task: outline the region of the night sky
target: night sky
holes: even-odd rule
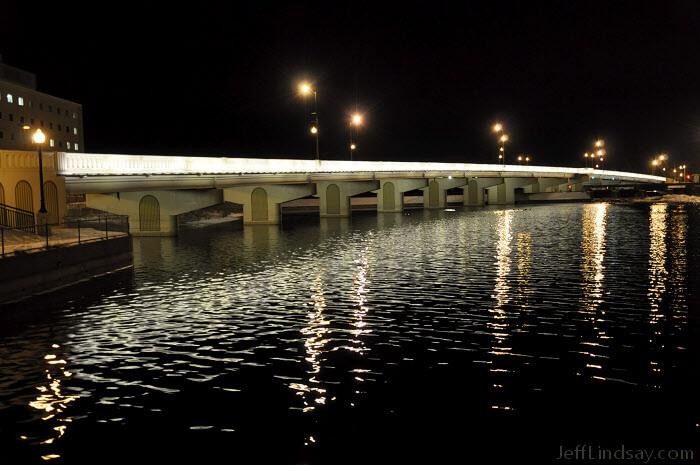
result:
[[[434,2],[187,2],[187,8],[170,3],[87,2],[3,2],[0,18],[0,52],[5,63],[37,73],[38,90],[83,104],[86,151],[98,153],[314,158],[314,140],[308,131],[313,100],[299,96],[298,83],[306,79],[318,90],[321,158],[349,159],[349,117],[356,109],[366,120],[358,139],[357,159],[413,161],[497,162],[497,142],[490,125],[502,121],[511,139],[505,148],[508,162],[518,153],[530,154],[535,164],[583,166],[583,156],[596,138],[604,138],[608,147],[607,168],[648,172],[652,155],[665,151],[674,162],[698,165],[700,160],[700,1],[670,1]]]

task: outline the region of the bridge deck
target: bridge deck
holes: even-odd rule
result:
[[[471,177],[553,177],[570,178],[578,176],[587,176],[592,179],[650,183],[664,183],[666,178],[642,174],[587,168],[488,164],[417,162],[385,162],[321,160],[190,157],[71,153],[58,152],[56,163],[57,173],[66,177],[69,193],[107,192],[150,189],[199,189],[229,187],[234,185],[263,183],[269,184],[364,180],[400,178]]]

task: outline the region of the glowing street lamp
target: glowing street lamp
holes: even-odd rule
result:
[[[42,129],[38,129],[33,136],[33,142],[38,146],[39,166],[40,190],[40,208],[38,213],[42,214],[46,214],[47,212],[45,204],[44,186],[43,175],[42,146],[45,141],[45,136],[41,130]]]
[[[505,143],[508,139],[508,136],[503,133],[503,125],[497,122],[492,128],[494,132],[498,133],[500,135],[499,140],[500,144],[499,145],[499,162],[502,162],[505,166],[504,149]]]
[[[362,122],[362,116],[356,113],[352,117],[350,123],[350,158],[352,162],[354,156],[354,152],[357,147],[354,141],[356,137],[356,132],[361,124]]]
[[[311,128],[311,133],[315,135],[316,141],[316,161],[320,160],[319,150],[318,129],[318,124],[317,101],[317,95],[316,91],[312,89],[309,85],[304,83],[300,85],[300,89],[302,93],[306,95],[313,92],[314,98],[314,113],[313,111],[314,118],[314,122]]]

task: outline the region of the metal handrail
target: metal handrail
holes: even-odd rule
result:
[[[109,239],[117,237],[124,233],[129,234],[128,216],[123,215],[107,214],[101,215],[97,215],[85,217],[72,217],[68,216],[64,217],[62,222],[37,224],[36,227],[39,241],[43,237],[46,241],[40,245],[32,247],[22,247],[10,252],[6,252],[6,243],[5,230],[10,228],[0,226],[0,257],[4,258],[19,253],[23,253],[49,249],[49,248],[66,246]],[[71,228],[76,234],[72,237],[55,238],[52,245],[50,239],[53,237],[52,228],[59,226],[74,226]],[[84,236],[83,231],[86,229],[96,230],[104,232],[104,235],[88,237]],[[109,221],[119,219],[124,227],[118,227],[117,230],[110,229]]]
[[[36,229],[35,216],[33,212],[21,209],[0,203],[0,226],[10,229],[15,229],[34,233]]]

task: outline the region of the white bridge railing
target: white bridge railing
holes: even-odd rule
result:
[[[613,177],[641,182],[664,182],[665,178],[651,175],[585,168],[579,168],[463,163],[405,162],[341,161],[325,161],[290,159],[222,158],[204,157],[153,156],[105,154],[70,153],[58,152],[56,168],[59,176],[106,176],[141,175],[199,175],[208,174],[215,175],[305,173],[418,172],[439,172],[452,173],[467,172],[501,175],[511,174],[523,176],[533,172],[537,175],[564,176],[585,175],[609,178]]]

